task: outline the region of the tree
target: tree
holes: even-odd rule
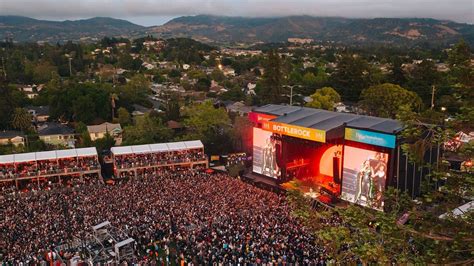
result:
[[[137,117],[134,125],[128,126],[124,128],[123,139],[123,144],[126,145],[148,144],[152,143],[169,142],[172,136],[172,131],[167,127],[163,123],[161,119],[150,114],[146,114],[142,117]]]
[[[31,127],[32,118],[31,116],[26,109],[22,108],[15,108],[12,121],[12,127],[19,130],[24,131],[28,131]]]
[[[150,88],[150,82],[142,75],[138,74],[133,76],[129,82],[124,86],[123,85],[123,90],[124,98],[133,103],[140,103],[144,101],[147,97],[148,92],[149,94]]]
[[[183,137],[186,139],[199,139],[208,147],[207,151],[213,153],[220,153],[228,151],[231,145],[230,138],[231,121],[226,111],[222,108],[215,108],[209,100],[201,104],[195,104],[186,108],[184,112],[185,116],[184,125],[188,128],[189,132]]]
[[[366,60],[359,56],[355,56],[347,54],[342,56],[342,57],[338,62],[337,68],[331,76],[333,85],[342,96],[344,100],[355,101],[359,100],[359,97],[362,90],[372,85],[370,79],[370,72],[371,68]]]
[[[280,57],[276,51],[270,50],[264,63],[265,69],[261,85],[261,89],[257,92],[264,103],[281,103],[283,100],[283,94],[282,96],[283,88],[283,78],[282,65]]]
[[[119,123],[123,126],[129,125],[131,121],[131,117],[129,112],[125,108],[121,107],[118,110],[118,119]]]
[[[310,96],[312,100],[312,101],[306,104],[307,107],[315,108],[319,109],[332,110],[334,109],[334,104],[341,101],[341,97],[340,96],[333,88],[329,87],[323,87],[323,88],[316,90],[315,93]]]
[[[441,76],[437,70],[434,62],[430,60],[423,60],[420,64],[416,64],[414,68],[409,75],[408,81],[406,87],[415,92],[423,99],[425,104],[429,106],[431,103],[432,90],[432,86],[435,86],[439,84],[441,80]]]
[[[422,102],[419,96],[415,93],[407,90],[397,85],[388,83],[373,86],[362,91],[360,104],[363,109],[372,115],[389,118],[394,118],[399,110],[400,106],[407,106],[414,110],[420,110]]]

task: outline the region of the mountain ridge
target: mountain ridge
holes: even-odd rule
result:
[[[175,18],[159,26],[144,27],[125,20],[106,17],[98,17],[77,20],[55,21],[40,20],[32,18],[19,16],[0,16],[0,39],[10,38],[20,42],[32,42],[41,41],[50,42],[79,41],[96,40],[103,37],[126,37],[131,38],[144,36],[150,34],[163,38],[182,37],[192,38],[206,43],[217,44],[276,42],[285,42],[290,38],[310,38],[316,41],[333,42],[344,44],[377,44],[407,46],[427,43],[445,46],[452,44],[463,38],[470,44],[474,44],[474,25],[430,18],[371,18],[315,17],[307,15],[279,17],[235,17],[205,15],[183,16]]]

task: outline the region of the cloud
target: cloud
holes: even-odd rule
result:
[[[322,16],[337,16],[362,18],[385,17],[430,17],[440,19],[447,19],[461,22],[474,23],[474,1],[470,0],[339,0],[0,0],[0,15],[20,15],[38,18],[55,19],[71,19],[101,16],[135,18],[144,17],[169,17],[187,15],[207,14],[231,16],[248,16],[252,17],[263,16],[307,15]]]

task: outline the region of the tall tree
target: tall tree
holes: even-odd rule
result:
[[[371,68],[366,60],[359,56],[344,54],[338,62],[337,68],[334,72],[331,77],[333,85],[341,95],[344,100],[353,101],[358,101],[360,94],[362,90],[368,87],[372,84],[370,78],[370,72]]]
[[[283,85],[284,81],[281,60],[279,55],[275,50],[270,50],[267,55],[264,65],[265,70],[263,76],[262,84],[262,88],[258,92],[260,97],[264,103],[281,103],[284,99],[282,94],[283,92]]]
[[[12,127],[16,129],[24,131],[28,131],[31,128],[32,118],[31,116],[26,109],[22,108],[15,108],[12,120]]]

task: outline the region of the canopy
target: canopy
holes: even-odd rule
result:
[[[111,150],[112,154],[116,155],[120,155],[133,154],[133,152],[131,146],[122,146],[120,147],[112,147]]]
[[[187,149],[187,148],[184,142],[169,142],[171,143],[167,143],[168,148],[170,151],[174,151],[183,150]]]
[[[133,152],[133,153],[137,154],[142,153],[150,153],[151,151],[150,146],[148,145],[136,145],[138,146],[133,146],[131,147]]]
[[[45,160],[53,160],[65,158],[75,158],[79,156],[97,156],[97,152],[95,147],[89,147],[91,148],[73,149],[60,150],[50,151],[46,151],[30,153],[21,153],[17,154],[5,155],[0,156],[0,164],[17,163]]]
[[[164,152],[168,151],[168,146],[164,143],[160,143],[156,144],[150,144],[150,148],[151,152]]]
[[[56,152],[54,151],[45,151],[41,152],[37,152],[36,155],[36,159],[37,161],[44,160],[50,160],[57,159]]]
[[[78,157],[82,157],[97,156],[97,151],[95,147],[90,147],[88,148],[82,148],[76,149],[77,155]]]
[[[32,161],[36,161],[36,158],[35,153],[21,153],[19,154],[15,154],[14,157],[15,163],[18,163]]]
[[[75,149],[70,149],[72,150],[57,150],[56,153],[57,159],[68,158],[70,158],[77,157],[77,153]]]
[[[184,142],[187,148],[190,149],[195,149],[202,148],[204,147],[201,141],[199,140],[196,140],[192,141],[188,141]]]
[[[1,155],[0,158],[0,164],[9,164],[14,163],[14,155]]]

